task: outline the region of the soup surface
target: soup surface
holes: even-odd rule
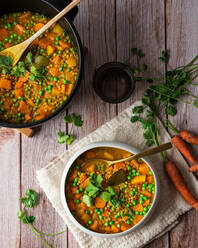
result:
[[[68,97],[71,93],[76,82],[78,74],[78,60],[77,53],[68,34],[64,32],[63,28],[59,25],[55,24],[31,44],[27,52],[21,60],[16,66],[12,67],[9,59],[0,58],[0,119],[7,122],[22,123],[37,121],[44,118],[58,108]],[[29,12],[14,13],[0,17],[0,51],[17,44],[25,40],[31,36],[48,22],[48,19],[42,15]]]
[[[84,169],[80,168],[83,162],[94,158],[102,158],[108,160],[116,160],[128,157],[132,154],[126,151],[114,148],[109,148],[103,147],[101,148],[95,148],[86,152],[75,161],[69,172],[66,183],[66,197],[70,211],[79,223],[88,229],[97,232],[111,234],[125,231],[139,223],[147,213],[152,205],[155,193],[155,182],[154,177],[150,168],[143,160],[134,160],[115,164],[109,167],[97,160]],[[107,182],[111,175],[122,168],[127,174],[127,179],[125,182],[115,186],[108,186]]]

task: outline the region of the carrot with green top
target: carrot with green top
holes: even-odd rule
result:
[[[176,137],[175,135],[172,139],[171,138],[172,142],[177,149],[182,153],[184,157],[190,161],[191,163],[195,163],[195,160],[192,155],[189,149],[185,143],[182,139],[181,137],[176,135]]]
[[[188,203],[197,210],[198,210],[198,202],[194,197],[190,191],[185,183],[184,179],[180,171],[176,165],[171,161],[167,161],[169,162],[165,162],[165,168],[169,177],[176,189],[187,203]]]

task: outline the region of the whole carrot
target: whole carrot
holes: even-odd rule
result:
[[[182,138],[182,139],[191,144],[193,144],[198,145],[198,136],[186,130],[182,130],[180,133],[180,135]]]
[[[177,167],[172,161],[167,161],[169,162],[165,162],[165,168],[173,184],[177,190],[186,202],[187,202],[193,207],[197,210],[198,210],[198,201],[197,201],[189,190],[186,184],[185,183],[184,179],[181,173]]]
[[[177,149],[183,154],[185,158],[189,160],[191,163],[195,163],[195,160],[192,155],[189,149],[185,143],[182,139],[181,137],[176,135],[177,136],[175,136],[171,139],[173,144],[174,144]]]
[[[198,164],[196,164],[192,166],[189,168],[189,171],[194,172],[198,171]]]

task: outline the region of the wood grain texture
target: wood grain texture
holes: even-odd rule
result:
[[[197,27],[198,23],[197,14],[197,4],[198,4],[196,0],[185,1],[181,0],[167,0],[166,3],[166,12],[167,34],[167,48],[170,49],[171,56],[170,59],[170,63],[172,67],[183,65],[189,62],[198,52],[198,42]],[[198,214],[196,211],[192,210],[182,218],[182,220],[177,227],[172,230],[170,234],[170,243],[171,247],[175,248],[184,247],[188,247],[193,248],[198,247],[198,241],[197,237],[198,233],[198,228],[197,224]],[[175,124],[178,129],[187,129],[198,134],[197,125],[198,120],[197,109],[191,104],[187,105],[183,104],[178,104],[178,113],[175,118],[171,118],[171,121]],[[194,95],[198,95],[198,90],[195,86],[188,87],[193,93]],[[198,149],[194,146],[194,152],[197,158],[198,153]]]
[[[19,136],[18,132],[11,129],[4,128],[0,128],[0,164],[1,168],[0,179],[0,239],[1,247],[13,247],[20,248],[20,223],[18,219],[16,214],[19,208],[19,202],[18,200],[20,196],[20,160],[19,156],[20,144]]]

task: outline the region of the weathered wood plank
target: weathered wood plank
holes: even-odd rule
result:
[[[12,129],[0,128],[0,163],[1,167],[0,180],[1,184],[0,189],[0,237],[1,247],[13,247],[20,248],[20,222],[17,217],[17,212],[19,208],[19,204],[18,200],[20,195],[20,160],[19,156],[20,148],[20,136],[17,131],[15,131]]]
[[[137,65],[137,63],[144,63],[148,65],[148,70],[146,74],[149,77],[155,76],[159,72],[165,72],[165,66],[158,61],[162,51],[165,47],[165,23],[164,0],[151,0],[142,2],[137,0],[129,1],[131,0],[117,0],[116,2],[117,30],[117,60],[123,62],[129,58],[132,65]],[[135,91],[132,95],[130,99],[118,105],[118,113],[119,113],[129,106],[135,101],[141,99],[144,91],[148,84],[145,82],[137,82]],[[165,248],[169,247],[169,238],[167,233],[164,236],[150,243],[147,247],[152,248],[157,247],[161,247]],[[142,61],[137,61],[136,57],[133,56],[130,50],[132,47],[136,47],[140,49],[145,53],[145,57],[140,60]],[[158,72],[155,72],[156,69]]]
[[[170,59],[170,63],[173,67],[186,64],[198,53],[197,42],[198,44],[197,27],[198,23],[197,16],[197,1],[195,0],[188,1],[176,0],[167,0],[166,3],[166,9],[167,17],[166,15],[167,31],[167,47],[170,51],[171,56]],[[198,215],[196,211],[193,210],[183,217],[181,222],[170,234],[170,244],[172,248],[185,247],[198,247],[198,241],[197,237],[198,231],[197,221]],[[178,104],[178,113],[176,117],[170,119],[178,129],[187,129],[192,131],[198,133],[197,129],[198,113],[197,109],[192,105]],[[198,95],[198,89],[193,86],[189,87],[193,93],[193,94]],[[197,155],[198,149],[194,147],[194,150]]]
[[[83,44],[88,48],[88,52],[85,58],[85,68],[84,79],[78,93],[75,98],[69,110],[70,113],[74,112],[81,115],[84,121],[84,124],[82,128],[75,128],[74,132],[78,139],[88,134],[107,121],[113,118],[116,114],[116,106],[105,103],[98,97],[95,94],[92,85],[94,72],[96,68],[105,63],[116,59],[115,52],[116,52],[115,31],[115,0],[107,0],[94,1],[90,0],[88,1],[82,1],[79,9],[79,13],[75,21],[75,24],[80,34]],[[78,245],[70,232],[69,231],[68,240],[68,248],[78,247]]]
[[[52,233],[66,229],[66,227],[63,221],[55,211],[43,192],[39,187],[36,178],[36,170],[37,170],[45,166],[48,162],[52,160],[59,155],[65,150],[65,145],[57,144],[57,132],[61,130],[65,131],[65,124],[63,120],[64,112],[54,119],[49,121],[42,126],[41,130],[37,133],[32,138],[22,137],[22,152],[21,175],[22,195],[24,195],[27,188],[32,188],[41,194],[40,204],[38,206],[33,212],[33,213],[36,218],[35,223],[35,227],[45,233]],[[42,247],[42,243],[40,241],[32,232],[27,225],[21,225],[21,247],[27,247],[31,248],[38,247]],[[54,247],[67,247],[67,232],[55,237],[44,238],[48,243]]]

